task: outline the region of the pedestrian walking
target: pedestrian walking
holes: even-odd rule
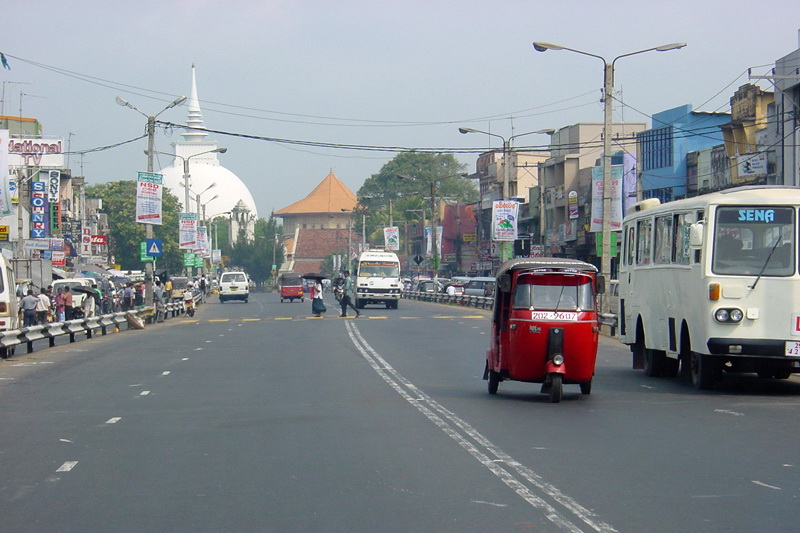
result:
[[[342,288],[343,295],[340,301],[342,311],[340,317],[347,317],[347,306],[351,307],[356,313],[356,318],[358,318],[361,314],[352,302],[355,297],[355,295],[352,278],[350,276],[350,270],[344,270],[344,282]]]
[[[33,290],[29,289],[26,296],[21,301],[20,305],[23,312],[23,327],[30,327],[36,325],[36,310],[39,300],[37,296],[34,296]]]
[[[56,318],[57,322],[65,322],[65,301],[64,292],[62,288],[58,288],[57,293],[54,299],[54,306]]]
[[[204,275],[200,279],[199,283],[202,303],[206,302],[207,281]]]
[[[64,296],[65,318],[67,320],[72,320],[74,317],[73,296],[69,286],[64,286]]]
[[[135,296],[134,293],[134,289],[132,283],[128,283],[124,288],[122,292],[122,311],[129,311],[133,309]]]
[[[50,299],[46,291],[42,291],[37,297],[39,301],[36,308],[36,318],[38,324],[44,324],[48,322],[48,317],[51,313],[51,304]]]
[[[156,309],[156,322],[163,322],[166,316],[166,308],[165,293],[163,288],[162,288],[160,280],[156,280],[154,290],[154,302]]]
[[[318,278],[315,282],[313,286],[312,301],[312,313],[317,317],[321,317],[327,310],[324,304],[323,299],[323,286],[322,282]]]

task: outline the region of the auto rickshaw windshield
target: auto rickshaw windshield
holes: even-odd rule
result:
[[[577,310],[590,311],[595,309],[595,300],[591,276],[584,275],[542,274],[524,273],[517,276],[513,307],[534,310]]]

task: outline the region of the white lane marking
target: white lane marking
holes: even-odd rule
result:
[[[19,367],[23,367],[34,366],[40,364],[53,364],[53,362],[49,361],[40,361],[38,362],[26,362],[13,364],[10,366]]]
[[[56,471],[57,472],[66,472],[70,471],[77,465],[78,461],[67,461],[61,465]]]
[[[106,424],[114,424],[121,420],[121,417],[114,417],[106,421]]]
[[[182,361],[186,361],[190,359],[187,357],[181,359]]]
[[[62,439],[59,439],[60,442],[73,443],[73,441],[66,439],[60,438]]]
[[[473,503],[488,505],[498,507],[508,507],[508,504],[502,504],[477,500],[472,500]]]
[[[393,369],[364,339],[357,327],[347,320],[346,327],[352,342],[376,373],[399,394],[418,410],[527,502],[531,506],[543,511],[546,518],[561,529],[575,533],[581,533],[581,529],[570,517],[559,511],[533,491],[537,490],[551,498],[575,517],[596,531],[603,533],[618,533],[614,527],[602,521],[595,513],[579,504],[573,499],[501,450],[474,428],[438,403]],[[498,463],[516,471],[530,486],[521,481]],[[477,445],[473,444],[469,439],[473,440]]]
[[[163,373],[162,371],[162,376],[164,376],[169,375],[171,371],[164,371]]]
[[[140,395],[145,396],[150,394],[150,391],[149,390],[145,390],[140,393]]]
[[[779,487],[773,486],[759,481],[753,480],[750,481],[755,484],[763,487],[772,489],[777,490],[783,490]]]
[[[746,416],[742,413],[737,412],[733,411],[720,409],[715,409],[714,412],[719,413],[729,414],[735,416]]]

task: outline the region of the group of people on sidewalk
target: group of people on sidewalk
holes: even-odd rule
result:
[[[63,322],[74,318],[75,310],[73,306],[73,295],[69,287],[59,288],[54,295],[51,286],[36,293],[33,289],[29,289],[26,295],[20,301],[20,309],[23,320],[23,327],[28,327],[45,324],[51,322]],[[87,296],[79,309],[83,311],[84,316],[94,316],[94,298]]]

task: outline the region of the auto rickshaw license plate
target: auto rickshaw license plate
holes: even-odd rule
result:
[[[785,341],[785,356],[800,356],[800,341]]]

